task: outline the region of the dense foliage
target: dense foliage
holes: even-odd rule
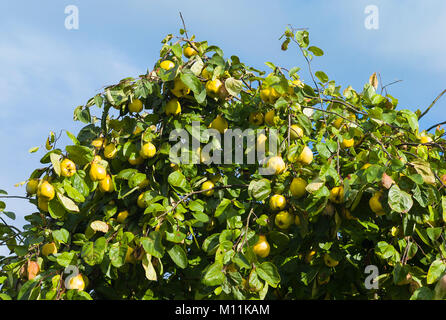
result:
[[[446,249],[444,235],[446,215],[446,175],[444,130],[437,128],[433,134],[419,128],[419,119],[426,114],[396,107],[398,102],[383,86],[379,94],[377,75],[373,74],[360,93],[349,86],[343,90],[322,71],[310,72],[313,57],[323,55],[323,50],[310,45],[308,31],[287,29],[283,36],[282,50],[293,44],[308,64],[311,80],[303,82],[296,67],[289,70],[266,62],[273,72],[267,74],[246,65],[235,55],[226,60],[221,49],[191,37],[182,29],[180,38],[169,35],[163,40],[159,59],[152,70],[136,79],[127,78],[99,93],[74,111],[74,119],[87,124],[77,135],[66,132],[73,144],[60,149],[53,133],[46,142],[47,152],[40,161],[44,167],[34,170],[27,181],[27,199],[36,206],[36,212],[25,217],[28,222],[21,231],[6,222],[15,216],[0,201],[0,244],[6,244],[11,251],[9,257],[0,257],[0,299],[362,299],[431,299],[443,297]],[[277,130],[281,153],[275,163],[233,164],[207,164],[204,156],[199,164],[172,163],[169,158],[170,148],[178,141],[169,141],[169,135],[175,129],[186,129],[193,136],[192,121],[199,122],[201,148],[189,152],[198,155],[209,139],[206,130],[210,127],[224,133],[227,128]],[[379,271],[379,288],[368,288],[366,268],[373,264]],[[274,166],[276,175],[260,175],[259,168],[266,165]]]

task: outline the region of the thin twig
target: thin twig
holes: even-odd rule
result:
[[[382,82],[382,78],[380,72],[378,72],[379,82],[379,83],[381,87],[381,94],[382,94],[384,89],[386,88],[384,86],[383,88]],[[386,91],[386,96],[387,94],[387,89]]]
[[[325,102],[329,102],[338,103],[343,105],[352,110],[356,113],[358,113],[364,115],[368,115],[367,113],[360,110],[356,108],[352,105],[344,101],[335,99],[331,99],[323,98],[322,100]]]
[[[186,26],[181,12],[180,10],[179,14],[182,21],[184,32],[187,38],[189,38],[189,35],[188,37]]]
[[[312,110],[320,111],[324,113],[326,113],[333,114],[347,121],[356,125],[362,129],[364,130],[359,123],[348,118],[343,116],[344,115],[339,114],[335,112],[323,109],[313,107],[309,106],[305,106],[305,108],[314,109]]]
[[[435,171],[434,174],[434,175],[439,182],[441,183],[444,188],[446,188],[446,185],[443,181],[438,175]]]
[[[427,109],[420,115],[418,119],[420,120],[423,116],[427,114],[427,113],[435,104],[443,95],[444,94],[446,93],[446,89],[442,91],[435,99]]]
[[[399,82],[401,82],[404,80],[397,80],[392,82],[388,84],[386,84],[386,85],[382,87],[382,89],[386,89],[386,87],[390,86]],[[386,91],[386,96],[387,94],[387,89]]]
[[[11,229],[13,229],[17,231],[18,232],[17,237],[18,235],[21,239],[21,235],[20,235],[22,231],[16,227],[8,224],[1,216],[0,219],[3,223],[6,226]]]
[[[340,176],[340,178],[342,182],[342,178],[340,172],[340,146],[339,139],[337,139],[337,171],[339,178]]]
[[[246,242],[248,230],[249,228],[249,224],[250,218],[254,211],[254,209],[252,206],[251,209],[248,215],[246,224],[245,229],[245,233],[241,245],[237,250],[237,252],[240,252],[243,248]]]
[[[446,124],[446,121],[444,121],[439,123],[438,123],[428,128],[426,131],[429,131],[436,127],[441,125]]]
[[[290,138],[292,128],[291,127],[291,111],[289,106],[288,109],[288,126],[287,135],[288,145],[288,149],[290,146],[291,140],[291,136]],[[297,134],[297,132],[294,133]]]
[[[3,195],[1,196],[0,197],[0,198],[4,198],[19,199],[30,200],[30,198],[21,196],[11,196]]]
[[[387,155],[390,159],[394,159],[393,158],[389,152],[387,150],[384,144],[372,133],[371,136],[373,139],[379,143],[383,150]]]

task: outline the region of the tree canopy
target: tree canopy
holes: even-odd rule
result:
[[[322,71],[312,72],[312,60],[324,54],[323,50],[310,44],[308,31],[288,27],[282,37],[282,50],[293,50],[304,57],[310,79],[301,79],[299,67],[285,68],[268,61],[269,73],[246,65],[235,55],[225,56],[219,47],[191,37],[181,28],[179,36],[169,35],[163,40],[159,59],[151,70],[137,78],[126,78],[102,91],[74,110],[74,119],[85,124],[77,135],[65,131],[72,143],[61,149],[53,132],[48,137],[40,168],[34,170],[27,181],[26,200],[36,205],[36,211],[24,217],[27,222],[22,231],[7,221],[16,217],[0,200],[0,244],[7,245],[11,252],[7,257],[0,257],[0,299],[405,299],[442,299],[446,286],[445,273],[446,174],[444,129],[437,125],[423,130],[419,122],[444,92],[424,112],[402,109],[374,73],[360,92],[351,87],[343,88]],[[256,132],[254,143],[242,142],[245,157],[251,148],[265,147],[267,158],[231,163],[208,161],[221,150],[232,157],[239,145],[228,148],[209,134],[209,128],[222,134],[235,129]],[[171,134],[176,130],[188,132],[199,148],[182,146],[181,151],[199,160],[188,163],[172,161],[171,152],[178,140],[172,141]],[[274,152],[271,139],[276,139],[279,153]],[[0,190],[0,198],[7,199],[6,192]],[[264,168],[272,169],[272,174],[264,174]]]

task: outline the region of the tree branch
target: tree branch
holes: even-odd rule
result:
[[[182,21],[184,32],[187,38],[189,38],[189,35],[188,37],[186,26],[181,12],[180,10],[179,14]]]
[[[439,123],[438,123],[428,128],[426,131],[429,131],[436,127],[441,125],[446,124],[446,121],[444,121]]]
[[[446,89],[442,91],[435,99],[427,109],[419,116],[418,120],[420,120],[423,116],[427,114],[427,113],[443,95],[444,94],[446,93]]]

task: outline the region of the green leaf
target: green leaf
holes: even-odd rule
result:
[[[186,238],[186,234],[178,230],[173,230],[172,232],[168,232],[168,231],[165,232],[166,238],[166,240],[171,242],[178,243],[182,243],[185,238]]]
[[[82,171],[77,171],[72,178],[72,186],[82,194],[82,196],[86,197],[89,195],[90,191],[88,186],[84,179],[82,178],[80,174],[82,173],[86,174]]]
[[[263,287],[263,283],[264,282],[260,281],[257,271],[258,273],[258,269],[254,269],[253,271],[249,273],[248,280],[248,284],[249,288],[257,292],[259,292]]]
[[[94,243],[92,242],[88,242],[84,244],[81,250],[81,256],[86,263],[92,266],[101,263],[104,257],[105,252],[107,247],[107,242],[105,238],[103,237],[99,237]]]
[[[428,228],[427,227],[426,232],[428,236],[432,242],[433,243],[441,236],[443,229],[442,227],[438,227],[434,228]]]
[[[151,214],[159,212],[165,212],[166,210],[164,206],[158,203],[150,203],[146,209],[145,208],[144,214]]]
[[[68,243],[69,238],[70,234],[69,231],[63,228],[62,229],[56,230],[55,229],[52,233],[53,239],[58,241],[62,243]]]
[[[17,299],[20,300],[28,300],[30,297],[32,290],[41,282],[34,280],[30,280],[26,282],[25,282],[18,293]]]
[[[208,215],[203,212],[194,212],[191,214],[195,217],[194,218],[201,222],[204,222],[205,223],[209,221],[210,220]]]
[[[388,259],[395,256],[397,253],[396,249],[390,244],[384,241],[381,241],[377,243],[375,250],[378,255],[382,256],[383,259]]]
[[[281,279],[277,268],[272,262],[265,262],[259,265],[256,265],[256,271],[260,278],[264,280],[271,286],[275,288],[277,287],[280,282]]]
[[[76,259],[75,252],[64,252],[57,256],[57,263],[62,266],[65,267],[66,267],[69,265],[75,265],[76,263]]]
[[[431,284],[437,281],[446,269],[446,266],[443,261],[439,260],[436,260],[430,265],[427,276],[427,284]]]
[[[229,94],[233,96],[238,96],[243,88],[243,84],[242,81],[229,77],[231,78],[226,79],[225,83],[225,87]]]
[[[177,58],[180,59],[182,58],[182,49],[180,44],[178,43],[175,44],[170,47],[172,50],[172,51]]]
[[[4,293],[0,293],[0,300],[12,300],[12,298],[8,295]]]
[[[181,81],[196,94],[199,95],[204,89],[204,87],[200,80],[192,73],[182,73],[180,76]]]
[[[2,211],[2,209],[0,209],[0,213],[1,212],[12,220],[15,220],[16,218],[16,217],[15,213],[8,211]]]
[[[215,233],[206,238],[203,243],[202,247],[205,252],[207,252],[208,255],[210,255],[214,254],[217,249],[219,245],[219,233]]]
[[[393,281],[396,285],[400,282],[406,279],[406,277],[409,271],[409,269],[407,265],[402,266],[400,263],[397,263],[394,268],[393,271]]]
[[[390,189],[388,195],[388,203],[391,208],[395,211],[399,213],[407,213],[411,209],[413,205],[413,201],[411,195],[401,190],[400,189],[397,185],[393,185]]]
[[[79,202],[84,202],[85,200],[85,198],[77,189],[70,185],[70,183],[65,178],[63,185],[64,185],[64,189],[69,197],[73,199],[74,201]]]
[[[187,256],[185,251],[182,247],[178,245],[174,245],[172,248],[167,251],[169,255],[176,265],[183,269],[187,267],[188,263]]]
[[[419,128],[418,119],[417,115],[413,112],[409,110],[405,109],[399,111],[407,120],[410,127],[413,131],[417,131]]]
[[[139,172],[137,171],[139,170],[130,168],[131,169],[125,169],[119,172],[116,176],[117,179],[121,179],[128,180],[135,174]]]
[[[243,254],[239,252],[237,252],[232,259],[233,262],[237,264],[240,268],[250,269],[251,267],[250,263],[249,262]]]
[[[323,157],[328,159],[331,155],[331,153],[329,149],[326,144],[321,142],[316,145],[316,150],[318,151],[319,155]]]
[[[269,195],[271,192],[271,185],[269,180],[267,179],[262,179],[258,180],[252,180],[248,188],[248,192],[250,196],[259,201],[265,200]]]
[[[92,298],[87,292],[78,290],[69,290],[67,293],[67,300],[93,300]]]
[[[58,200],[57,198],[52,199],[54,200],[49,201],[48,206],[48,210],[50,214],[53,219],[63,219],[66,213],[65,209],[62,205]]]
[[[99,94],[98,94],[93,98],[94,100],[94,102],[98,108],[101,108],[103,104],[103,100],[104,100],[102,96]]]
[[[319,48],[314,46],[310,46],[308,49],[308,51],[312,52],[315,56],[322,56],[324,54],[323,50]]]
[[[91,149],[87,147],[78,145],[72,145],[70,146],[66,146],[66,150],[68,154],[68,158],[70,159],[77,164],[77,165],[82,166],[92,161],[94,157],[94,155]]]
[[[223,284],[226,278],[224,273],[223,272],[223,268],[222,264],[216,262],[211,265],[207,268],[205,269],[204,274],[202,278],[202,283],[207,286],[217,286]]]
[[[301,31],[297,31],[295,35],[295,38],[298,43],[302,48],[306,48],[309,44],[309,35],[308,31],[304,30],[299,30]]]
[[[162,240],[161,233],[158,231],[152,231],[149,235],[148,237],[143,237],[141,238],[141,242],[146,253],[150,253],[149,254],[158,258],[162,258],[164,254],[164,247],[162,244]]]
[[[121,245],[118,241],[110,246],[109,255],[110,260],[112,265],[117,268],[119,268],[125,264],[125,259],[128,248],[127,244]]]
[[[231,203],[231,200],[224,198],[218,205],[215,211],[215,212],[214,216],[217,217],[221,215],[228,207]],[[446,204],[446,201],[445,202]]]
[[[84,123],[88,123],[87,124],[91,122],[91,115],[89,109],[90,108],[85,108],[82,106],[78,106],[74,111],[74,115],[73,120],[77,121],[78,120]]]
[[[191,190],[190,186],[186,178],[182,173],[178,171],[173,171],[168,177],[168,183],[175,189],[177,189],[184,192],[190,192]]]
[[[324,83],[328,82],[329,78],[323,71],[317,71],[315,74],[316,77],[323,83]]]
[[[77,137],[80,143],[85,144],[89,144],[94,139],[101,133],[101,128],[97,127],[93,124],[90,124],[81,129]],[[71,160],[75,161],[72,159],[71,159]]]
[[[129,180],[128,179],[128,184],[130,188],[132,188],[136,187],[143,181],[147,178],[146,174],[140,173],[139,172],[134,174],[133,174]]]
[[[428,287],[424,286],[420,288],[416,289],[409,300],[433,300],[434,296],[434,294],[432,290]]]
[[[289,76],[291,77],[299,71],[302,69],[298,67],[292,67],[289,71]]]
[[[427,233],[425,230],[425,229],[419,227],[415,227],[415,230],[418,235],[423,242],[428,245],[430,245],[430,244]]]
[[[195,212],[203,212],[204,210],[205,202],[201,200],[192,200],[194,201],[190,201],[188,205],[189,209]]]
[[[366,178],[368,183],[372,183],[376,182],[381,181],[385,168],[376,165],[372,165],[372,166],[368,168],[365,171]]]

